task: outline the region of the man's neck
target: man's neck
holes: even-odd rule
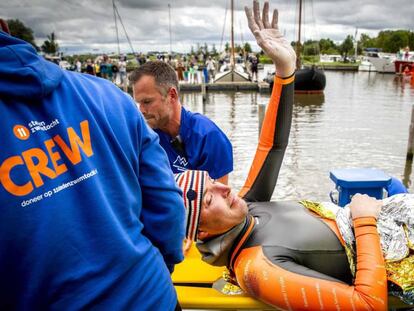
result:
[[[174,105],[173,110],[172,116],[168,123],[164,127],[160,127],[159,129],[167,134],[171,137],[174,138],[179,135],[180,130],[181,118],[181,105],[178,101],[177,104]]]

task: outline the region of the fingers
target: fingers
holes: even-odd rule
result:
[[[259,30],[260,30],[255,21],[252,10],[251,8],[245,7],[245,13],[248,20],[248,24],[249,28],[250,29],[252,33],[254,33]]]
[[[262,21],[260,17],[260,5],[258,1],[256,0],[254,0],[253,3],[253,5],[254,19],[256,23],[260,30],[264,29],[264,26]]]
[[[270,23],[269,22],[269,3],[267,0],[264,4],[263,10],[262,17],[263,24],[266,29],[270,29],[271,27]]]
[[[276,8],[273,13],[273,16],[272,23],[271,27],[275,29],[278,29],[278,11]]]

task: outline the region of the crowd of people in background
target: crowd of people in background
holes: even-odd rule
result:
[[[175,69],[180,83],[188,83],[192,84],[201,83],[212,83],[217,73],[227,70],[230,65],[230,58],[228,54],[215,56],[201,54],[197,55],[193,55],[185,54],[176,56],[160,54],[144,54],[140,53],[133,57],[128,58],[124,55],[118,56],[109,56],[105,54],[98,56],[93,59],[89,58],[83,61],[78,58],[74,59],[72,63],[70,63],[64,59],[59,59],[55,62],[59,64],[61,68],[88,74],[97,76],[111,81],[118,85],[126,88],[127,84],[127,72],[136,68],[151,60],[159,60],[167,63]],[[258,72],[259,59],[258,55],[252,54],[241,54],[236,56],[236,61],[249,75],[252,81],[258,82],[257,72]]]

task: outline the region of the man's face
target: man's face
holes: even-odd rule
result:
[[[248,211],[247,205],[245,201],[232,192],[230,187],[209,178],[206,182],[201,211],[199,227],[199,231],[203,231],[211,235],[216,235],[224,233],[231,229],[233,227],[241,223],[246,216]]]
[[[162,95],[156,85],[154,77],[146,75],[136,82],[133,87],[133,92],[134,100],[139,104],[139,108],[141,112],[144,116],[148,124],[152,129],[156,129],[165,127],[171,119],[172,111],[172,106],[169,99],[168,94],[165,96]]]

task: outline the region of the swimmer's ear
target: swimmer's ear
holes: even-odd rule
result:
[[[199,238],[197,239],[204,240],[210,237],[210,234],[204,231],[199,230],[198,233],[197,237]]]

